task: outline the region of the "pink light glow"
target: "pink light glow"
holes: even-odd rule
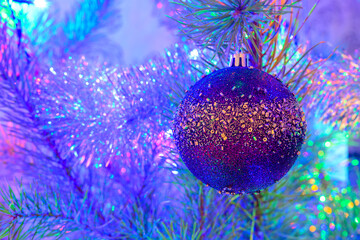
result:
[[[160,2],[157,4],[157,8],[161,9],[163,6],[164,5]]]

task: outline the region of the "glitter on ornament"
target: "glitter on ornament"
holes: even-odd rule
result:
[[[229,67],[217,71],[203,78],[191,87],[179,106],[175,117],[173,130],[176,145],[184,162],[192,173],[204,183],[224,193],[239,194],[257,192],[271,185],[282,178],[291,168],[298,156],[305,137],[306,127],[305,117],[294,95],[281,81],[270,75],[259,70],[242,67]]]

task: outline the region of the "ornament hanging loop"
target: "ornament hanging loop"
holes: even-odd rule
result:
[[[249,55],[244,53],[240,51],[237,53],[236,53],[230,57],[229,66],[230,67],[246,67],[251,68],[250,65]]]

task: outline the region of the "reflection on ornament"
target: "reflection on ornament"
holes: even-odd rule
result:
[[[174,138],[182,159],[192,173],[204,183],[220,191],[233,194],[238,193],[252,193],[268,187],[280,179],[287,173],[294,163],[302,146],[305,137],[306,127],[305,117],[295,97],[281,81],[266,73],[258,70],[241,67],[229,67],[215,72],[205,77],[199,81],[189,90],[179,106],[174,121]]]

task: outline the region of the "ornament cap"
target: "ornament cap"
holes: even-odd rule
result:
[[[235,53],[235,54],[231,56],[229,64],[230,67],[250,67],[249,55],[244,53],[240,51],[241,52]]]

